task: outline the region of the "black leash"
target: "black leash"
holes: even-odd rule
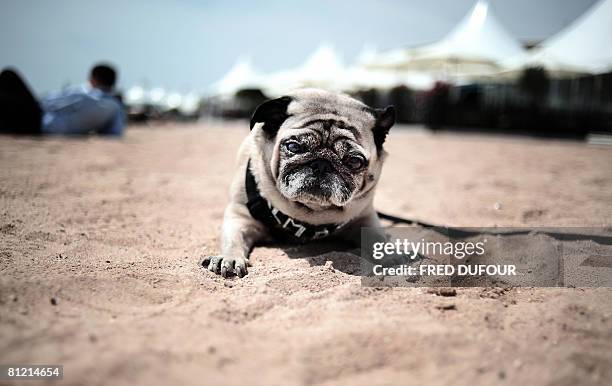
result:
[[[387,220],[396,223],[402,223],[410,225],[417,225],[426,228],[439,228],[439,226],[423,222],[417,220],[407,219],[391,215],[377,211],[377,216],[381,219]]]
[[[381,212],[377,212],[379,218],[390,221],[396,224],[401,224],[414,225],[429,229],[444,235],[455,238],[464,238],[482,235],[503,236],[528,235],[534,233],[544,234],[561,241],[571,241],[590,240],[603,245],[612,245],[612,236],[587,234],[558,232],[535,228],[529,229],[508,229],[504,231],[495,231],[470,229],[455,227],[441,226],[427,223],[416,220],[408,219],[387,214]]]

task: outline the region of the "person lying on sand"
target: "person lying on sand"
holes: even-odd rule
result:
[[[94,133],[104,135],[118,136],[122,135],[124,127],[124,111],[121,103],[112,93],[117,77],[116,71],[110,65],[100,64],[93,67],[90,73],[89,84],[70,88],[52,94],[39,101],[32,93],[22,78],[13,69],[5,69],[0,74],[0,133],[31,135],[45,135],[49,134],[68,135],[82,135]]]

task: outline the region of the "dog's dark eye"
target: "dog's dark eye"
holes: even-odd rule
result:
[[[358,170],[364,167],[365,165],[365,161],[362,157],[358,156],[349,156],[345,161],[346,165],[353,170]]]
[[[292,141],[287,143],[286,144],[285,146],[288,151],[294,153],[302,153],[304,150],[302,146],[302,145],[297,142]]]

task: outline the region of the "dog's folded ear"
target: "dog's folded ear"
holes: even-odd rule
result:
[[[292,100],[288,95],[283,97],[267,101],[258,106],[252,116],[250,122],[251,131],[256,123],[264,122],[263,129],[270,137],[274,137],[282,124],[288,118],[287,109]]]
[[[395,123],[396,115],[394,106],[389,106],[383,109],[376,109],[375,112],[376,122],[373,131],[375,144],[377,149],[381,150],[383,144],[390,129]]]

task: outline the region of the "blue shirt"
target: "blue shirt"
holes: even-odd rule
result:
[[[80,135],[93,133],[118,136],[122,135],[124,126],[124,113],[120,102],[114,96],[99,89],[82,86],[77,86],[50,95],[42,99],[41,106],[43,113],[41,129],[43,134]]]

